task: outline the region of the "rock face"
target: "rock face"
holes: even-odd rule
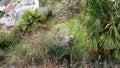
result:
[[[64,22],[68,20],[74,16],[75,15],[79,13],[80,13],[81,9],[81,3],[80,5],[81,0],[63,0],[57,4],[53,10],[53,14],[55,17],[55,19],[57,23],[62,22]]]
[[[12,0],[1,0],[0,3],[0,5],[6,5]]]
[[[39,8],[39,4],[38,0],[22,0],[19,2],[15,0],[10,0],[11,1],[9,2],[5,8],[4,13],[5,11],[6,15],[0,18],[0,24],[3,24],[7,27],[11,27],[16,25],[17,24],[17,20],[18,21],[22,18],[22,14],[23,15],[25,11],[38,9]],[[3,0],[1,1],[6,3],[6,1],[9,1],[9,0],[4,0],[4,2]]]

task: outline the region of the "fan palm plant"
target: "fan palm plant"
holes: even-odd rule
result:
[[[86,10],[84,11],[85,13],[85,15],[81,17],[82,21],[83,19],[85,23],[84,23],[87,30],[87,35],[89,39],[91,47],[91,48],[95,50],[91,50],[93,51],[97,51],[95,52],[94,52],[97,56],[106,57],[113,57],[113,56],[115,57],[114,53],[116,53],[114,52],[120,49],[120,10],[119,12],[120,8],[120,1],[118,0],[86,0]]]
[[[22,30],[22,31],[26,31],[31,29],[34,25],[41,24],[45,23],[46,17],[45,16],[38,13],[38,10],[34,10],[36,11],[27,11],[23,14],[22,19],[20,22],[21,22],[19,25]]]

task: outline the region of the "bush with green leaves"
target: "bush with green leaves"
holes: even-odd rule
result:
[[[36,25],[45,23],[46,17],[43,15],[39,14],[37,10],[33,11],[27,11],[23,14],[22,19],[19,23],[18,28],[20,28],[21,31],[28,31],[34,29]]]
[[[87,36],[89,41],[90,49],[89,51],[89,55],[94,58],[95,57],[97,57],[98,60],[99,56],[103,62],[106,58],[113,57],[110,59],[115,58],[116,58],[120,55],[117,55],[117,53],[120,53],[120,51],[118,51],[120,48],[120,34],[119,30],[120,32],[119,26],[120,28],[120,10],[119,12],[120,5],[120,1],[118,0],[86,0],[86,5],[84,10],[83,12],[85,13],[81,13],[81,19],[83,23],[86,28],[87,32]],[[90,55],[94,55],[94,57],[92,56]]]
[[[15,36],[11,34],[1,33],[0,36],[0,49],[5,50],[7,50],[9,47],[14,46],[17,41],[16,40]]]
[[[64,62],[62,61],[66,60],[70,62],[70,52],[68,48],[63,46],[64,45],[52,45],[48,47],[48,54],[50,58],[50,59],[57,60],[59,62]]]

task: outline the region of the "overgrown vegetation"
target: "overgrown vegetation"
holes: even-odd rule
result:
[[[83,28],[78,26],[79,23],[75,23],[80,21],[76,18],[73,18],[73,19],[66,23],[60,24],[53,26],[52,26],[51,30],[47,31],[38,31],[34,34],[28,37],[24,38],[21,40],[20,40],[19,44],[18,44],[14,47],[9,48],[8,51],[9,51],[5,60],[7,61],[6,66],[17,65],[19,64],[17,63],[21,63],[20,66],[27,66],[27,65],[31,66],[31,64],[39,65],[46,64],[54,64],[54,62],[58,65],[60,66],[64,64],[65,64],[70,67],[70,65],[74,66],[78,66],[79,67],[82,63],[79,61],[82,61],[85,53],[83,52],[86,51],[86,47],[87,47],[85,43],[85,32]],[[74,37],[67,41],[65,37],[65,35],[69,37],[68,38],[73,35]],[[76,26],[71,26],[74,24]],[[81,41],[80,43],[77,41]],[[67,28],[62,28],[65,27]],[[77,37],[79,36],[80,38]],[[80,62],[81,64],[79,64]],[[79,30],[80,29],[82,30]]]
[[[117,59],[119,51],[120,42],[119,23],[120,25],[119,20],[119,10],[120,4],[119,6],[120,1],[116,0],[96,0],[98,1],[94,0],[87,0],[86,7],[84,8],[86,8],[83,14],[81,15],[84,15],[80,18],[85,22],[84,24],[87,30],[87,34],[89,42],[90,47],[89,50],[89,54],[93,59],[98,60],[98,64],[101,63],[105,63],[103,62],[107,60],[111,60],[114,64],[114,60]],[[109,65],[109,62],[108,63]]]
[[[23,15],[22,20],[18,23],[20,23],[17,27],[22,31],[29,31],[33,29],[34,29],[35,26],[39,24],[44,24],[46,19],[47,18],[43,15],[39,14],[37,10],[33,11],[26,11]]]
[[[18,23],[16,27],[14,27],[12,32],[16,35],[17,38],[18,36],[18,39],[23,38],[26,36],[28,36],[32,34],[32,33],[36,31],[40,28],[47,28],[46,21],[45,23],[46,19],[46,16],[44,15],[39,14],[38,10],[34,10],[36,11],[27,11],[24,13],[22,18]]]
[[[4,65],[6,62],[5,63],[6,58],[6,54],[7,56],[6,52],[9,51],[9,48],[14,47],[15,47],[15,46],[17,43],[17,41],[14,35],[14,34],[0,33],[0,59],[1,57],[0,62],[1,62],[0,65]]]
[[[59,12],[57,10],[55,13],[55,17],[53,12],[53,16],[51,11],[49,15],[43,15],[36,10],[34,11],[27,11],[23,14],[22,18],[15,27],[14,26],[11,32],[12,33],[0,33],[0,66],[7,67],[28,68],[32,67],[39,68],[57,68],[61,67],[70,68],[108,68],[112,67],[113,68],[117,67],[119,68],[120,60],[119,62],[120,56],[120,47],[119,49],[120,43],[120,30],[119,15],[120,15],[119,11],[120,1],[116,0],[85,0],[84,5],[80,5],[83,3],[78,3],[82,1],[76,0],[70,0],[65,1],[55,0],[52,1],[48,0],[39,0],[42,4],[42,6],[46,6],[48,3],[53,5],[52,9],[58,3],[62,3],[65,5],[62,8],[65,13],[63,13],[63,16],[69,11],[68,15],[72,13],[72,17],[69,18],[69,15],[67,18],[61,16],[61,9]],[[57,13],[59,14],[58,17],[61,19],[54,19],[57,15]],[[66,22],[63,20],[67,19],[68,18],[70,19]],[[60,24],[56,23],[56,20],[60,22]],[[67,12],[65,11],[68,10]]]
[[[10,47],[14,45],[15,45],[16,41],[14,35],[9,35],[6,33],[1,33],[0,36],[0,49],[5,50],[6,50]]]

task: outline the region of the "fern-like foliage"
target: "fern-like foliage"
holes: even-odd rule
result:
[[[96,54],[102,55],[104,55],[99,52],[104,52],[105,54],[106,50],[110,51],[108,50],[119,50],[120,48],[120,10],[119,12],[120,8],[120,1],[118,0],[87,0],[86,4],[85,8],[86,6],[86,10],[84,11],[85,13],[85,15],[81,16],[81,19],[84,20],[85,23],[84,23],[87,30],[87,34],[90,41],[90,43],[91,47],[95,49],[98,53]]]
[[[33,11],[27,11],[23,14],[22,19],[20,23],[21,28],[24,32],[25,31],[31,28],[35,25],[39,24],[40,23],[45,23],[46,17],[43,15],[39,14],[37,10]]]

